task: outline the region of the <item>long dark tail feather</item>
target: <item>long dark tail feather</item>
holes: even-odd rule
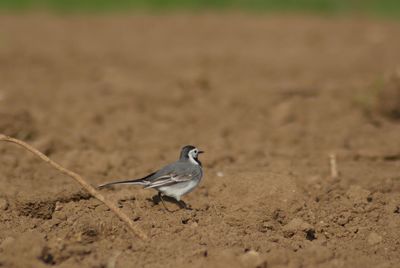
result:
[[[154,175],[157,172],[153,172],[145,177],[138,179],[123,180],[111,182],[99,185],[97,188],[100,189],[110,186],[120,184],[124,184],[141,185],[145,185],[147,184],[146,179]]]
[[[99,189],[101,189],[110,186],[120,184],[133,184],[141,185],[146,183],[141,179],[137,179],[139,180],[124,180],[118,181],[102,184],[96,187]]]

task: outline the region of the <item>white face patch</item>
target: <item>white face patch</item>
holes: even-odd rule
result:
[[[196,148],[194,149],[193,149],[189,152],[188,157],[189,155],[189,160],[194,164],[199,165],[199,164],[195,159],[197,158],[198,154],[198,149]]]

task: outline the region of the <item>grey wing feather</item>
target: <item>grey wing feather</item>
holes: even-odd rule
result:
[[[144,188],[154,188],[174,184],[191,180],[193,177],[193,175],[191,174],[183,174],[179,176],[177,176],[173,174],[165,176],[163,176],[154,181],[153,181],[148,185]]]
[[[190,168],[186,168],[186,166],[182,165],[178,162],[173,165],[169,165],[158,172],[148,179],[149,183],[145,188],[155,188],[174,184],[191,180],[197,176],[201,175],[197,169]],[[181,170],[178,173],[177,170]]]

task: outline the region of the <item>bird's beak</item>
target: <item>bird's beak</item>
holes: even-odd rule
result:
[[[204,151],[200,151],[198,152],[199,154],[204,153]]]

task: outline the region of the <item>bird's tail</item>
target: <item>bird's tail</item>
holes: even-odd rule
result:
[[[143,178],[138,179],[134,179],[122,180],[111,182],[99,185],[97,188],[100,189],[110,186],[119,184],[123,184],[140,185],[144,185],[144,186],[148,184],[148,181],[145,180],[156,173],[154,172]]]
[[[134,180],[124,180],[112,182],[107,183],[97,186],[98,189],[101,189],[110,186],[120,184],[124,184],[141,185],[146,185],[146,182],[141,179],[136,180],[136,179]]]

